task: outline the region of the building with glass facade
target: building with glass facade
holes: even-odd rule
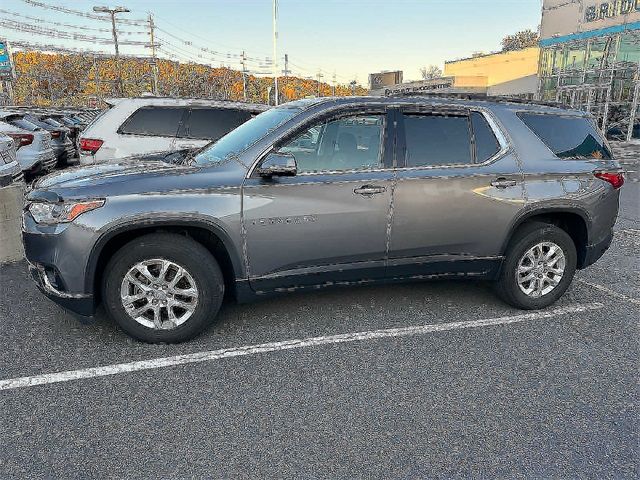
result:
[[[596,116],[603,130],[616,129],[631,138],[634,123],[638,123],[638,104],[640,100],[640,0],[617,0],[606,2],[590,0],[544,0],[543,5],[540,45],[541,49],[539,69],[539,95],[542,100],[558,101],[577,108],[589,111]]]

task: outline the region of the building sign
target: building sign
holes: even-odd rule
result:
[[[386,96],[399,94],[414,93],[452,88],[453,86],[453,78],[442,78],[434,80],[422,82],[418,82],[389,86],[384,89],[384,95]]]
[[[374,73],[369,75],[369,83],[371,89],[380,89],[385,87],[391,85],[402,83],[403,79],[403,71],[386,71],[384,72]]]
[[[589,6],[585,10],[585,21],[589,22],[625,15],[634,12],[640,11],[640,0],[612,0]]]
[[[0,38],[0,79],[12,79],[12,66],[11,59],[6,41]]]

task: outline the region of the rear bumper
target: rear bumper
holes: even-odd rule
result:
[[[592,245],[587,246],[585,259],[582,268],[586,268],[596,262],[607,250],[611,244],[613,237],[613,231],[611,231],[604,239],[597,243]]]
[[[47,271],[46,266],[29,263],[29,271],[32,278],[41,292],[48,298],[65,309],[75,314],[88,319],[95,314],[95,304],[93,295],[89,294],[80,294],[64,292],[57,289],[50,280],[53,270]]]

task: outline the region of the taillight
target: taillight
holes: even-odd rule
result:
[[[102,140],[95,139],[81,138],[80,141],[80,147],[81,151],[90,153],[95,154],[100,148],[103,143]]]
[[[13,138],[16,143],[16,150],[23,146],[29,145],[33,142],[34,138],[35,137],[31,134],[13,133],[8,133],[9,136]]]
[[[61,131],[57,130],[50,132],[52,138],[59,138],[61,135]]]
[[[611,184],[614,189],[618,189],[622,187],[624,183],[624,178],[623,173],[619,172],[595,172],[594,175],[595,177],[603,180]]]

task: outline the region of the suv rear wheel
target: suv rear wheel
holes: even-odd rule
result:
[[[149,234],[136,239],[122,247],[110,260],[105,271],[103,286],[103,295],[106,310],[125,332],[140,340],[151,343],[175,343],[191,339],[211,324],[220,308],[224,293],[224,282],[222,273],[214,257],[200,244],[189,238],[174,234]]]
[[[507,250],[506,257],[499,278],[496,283],[496,292],[507,303],[521,309],[541,309],[553,303],[564,294],[571,282],[575,273],[577,262],[577,256],[574,242],[566,232],[555,225],[539,222],[532,222],[524,225],[517,231]]]

